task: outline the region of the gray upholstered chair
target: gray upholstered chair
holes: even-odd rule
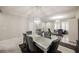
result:
[[[39,53],[43,51],[40,49],[34,44],[33,39],[33,38],[28,36],[27,39],[29,49],[31,53]]]
[[[23,44],[20,45],[21,49],[23,53],[29,52],[27,40],[27,34],[25,33],[23,33]]]
[[[58,45],[59,47],[60,39],[56,39],[58,40],[53,41],[49,47],[47,53],[56,53],[57,51]]]
[[[44,37],[47,38],[51,39],[51,35],[47,32],[44,32]]]
[[[25,33],[23,33],[23,44],[27,43],[26,42],[26,40],[27,38]]]

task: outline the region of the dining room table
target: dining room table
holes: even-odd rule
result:
[[[43,51],[45,52],[43,53],[47,53],[49,47],[53,41],[58,39],[58,37],[56,36],[51,36],[51,39],[43,37],[39,35],[27,35],[31,37],[32,37],[34,42],[37,47],[38,47]]]

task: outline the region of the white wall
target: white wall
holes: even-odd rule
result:
[[[25,20],[28,20],[22,17],[10,15],[4,14],[0,14],[0,40],[4,40],[16,37],[20,37],[18,36],[23,35],[21,34],[27,30],[27,21]]]
[[[69,22],[69,41],[75,42],[75,44],[77,39],[78,41],[78,21],[75,17],[74,19],[70,19]]]
[[[68,19],[69,23],[69,34],[68,32],[69,41],[71,41],[75,43],[76,45],[76,40],[78,40],[78,22],[79,14],[79,10],[77,11],[76,12],[74,15],[77,16],[72,19]]]

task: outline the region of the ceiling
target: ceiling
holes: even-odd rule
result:
[[[75,12],[79,7],[77,6],[1,6],[0,8],[2,11],[2,13],[15,15],[19,16],[30,17],[46,17],[53,16],[53,15],[66,13]]]

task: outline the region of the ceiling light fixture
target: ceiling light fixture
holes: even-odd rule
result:
[[[51,19],[49,20],[53,20],[62,19],[66,17],[66,15],[57,15],[49,18]]]

